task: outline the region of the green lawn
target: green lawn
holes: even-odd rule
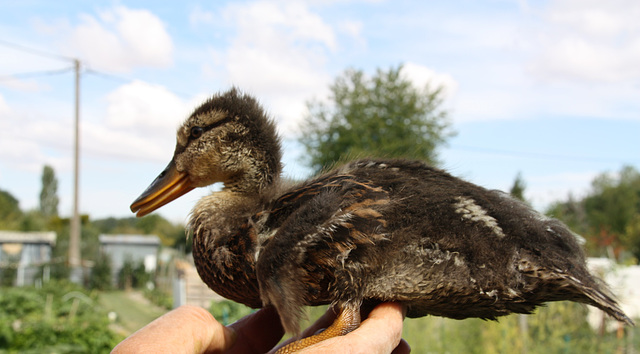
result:
[[[132,291],[112,291],[101,293],[99,297],[99,302],[106,311],[114,311],[117,315],[117,319],[114,324],[112,329],[124,336],[131,334],[163,314],[168,311],[149,302],[140,292]]]

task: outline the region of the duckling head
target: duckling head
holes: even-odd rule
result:
[[[195,110],[177,130],[177,140],[174,155],[169,164],[142,194],[131,204],[131,210],[140,218],[196,188],[210,185],[217,182],[223,182],[227,191],[249,195],[260,193],[278,178],[281,170],[281,155],[280,144],[273,121],[267,116],[258,102],[251,96],[243,94],[234,88],[226,92],[213,96]]]

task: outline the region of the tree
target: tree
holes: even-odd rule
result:
[[[19,207],[19,203],[17,199],[7,191],[0,190],[0,228],[7,229],[16,229],[22,216],[22,212]]]
[[[632,252],[636,259],[640,259],[640,234],[636,225],[640,219],[640,173],[632,167],[624,166],[617,175],[602,174],[592,181],[593,192],[584,199],[584,204],[590,226],[598,242],[613,249],[615,253],[619,253],[615,246],[623,247]]]
[[[510,195],[515,198],[522,201],[526,201],[524,197],[524,191],[526,187],[526,183],[524,181],[520,172],[517,175],[513,185],[510,190]]]
[[[640,259],[640,173],[632,167],[626,165],[617,174],[603,173],[596,177],[592,182],[591,190],[586,197],[576,201],[571,195],[568,201],[556,203],[549,209],[548,213],[564,221],[574,230],[582,234],[588,240],[587,247],[592,255],[610,255],[613,251],[614,255],[619,256],[623,250],[630,251],[636,259]]]
[[[58,215],[58,207],[59,199],[57,195],[58,182],[55,176],[54,168],[46,164],[43,169],[42,178],[42,189],[40,193],[40,213],[47,218],[53,217]]]
[[[112,266],[110,257],[104,253],[100,253],[97,257],[94,264],[89,280],[89,288],[93,289],[104,290],[110,290],[112,287]]]
[[[429,84],[422,88],[417,88],[401,74],[402,66],[385,71],[378,69],[375,75],[369,79],[361,70],[348,69],[330,87],[329,103],[314,101],[307,102],[308,113],[301,126],[301,136],[299,140],[306,148],[308,164],[317,171],[338,161],[360,157],[364,155],[376,155],[386,157],[404,157],[420,159],[433,164],[437,163],[437,148],[454,134],[451,130],[447,112],[440,107],[443,100],[441,87],[432,88]]]

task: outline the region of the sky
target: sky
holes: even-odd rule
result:
[[[22,210],[37,209],[44,164],[54,167],[59,184],[60,215],[72,214],[73,172],[74,87],[73,59],[80,60],[80,211],[95,218],[132,216],[128,207],[168,163],[175,147],[175,129],[207,96],[234,86],[257,97],[278,124],[284,143],[285,176],[301,179],[310,175],[301,161],[304,151],[296,140],[308,100],[327,100],[329,85],[349,67],[369,74],[403,65],[402,73],[418,87],[441,85],[446,93],[443,108],[448,109],[456,135],[438,152],[443,168],[455,175],[491,189],[509,190],[519,172],[526,183],[525,196],[539,211],[571,195],[579,198],[589,192],[592,179],[603,173],[614,174],[627,164],[640,170],[640,21],[640,4],[637,0],[475,1],[334,1],[330,0],[286,1],[94,1],[0,0],[0,187],[19,199]],[[196,200],[216,188],[195,190],[157,211],[172,221],[184,222]]]

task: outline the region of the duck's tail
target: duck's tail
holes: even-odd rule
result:
[[[628,317],[620,307],[618,303],[606,285],[595,280],[595,283],[587,285],[572,276],[565,279],[585,297],[579,301],[597,307],[606,313],[610,316],[623,323],[630,326],[635,326],[634,321]]]

